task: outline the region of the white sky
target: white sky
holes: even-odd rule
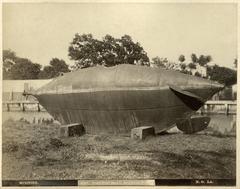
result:
[[[114,4],[106,3],[97,4],[69,3],[5,3],[3,6],[3,49],[10,49],[16,52],[17,56],[28,58],[34,62],[44,65],[48,64],[52,57],[64,59],[68,64],[72,63],[68,56],[68,47],[75,34],[92,33],[94,37],[100,39],[107,34],[109,34],[117,38],[127,34],[131,36],[135,42],[140,42],[150,58],[157,56],[162,57],[166,57],[170,60],[177,61],[180,54],[184,54],[189,60],[191,53],[210,55],[213,57],[213,62],[222,66],[233,67],[233,61],[237,56],[237,4],[194,4],[188,3],[182,4],[131,3]]]

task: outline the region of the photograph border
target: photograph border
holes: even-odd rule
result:
[[[213,188],[217,188],[220,186],[230,186],[227,188],[236,188],[240,187],[240,180],[239,182],[240,174],[239,172],[240,168],[239,164],[240,158],[240,143],[239,138],[240,134],[239,121],[240,123],[239,112],[240,108],[237,104],[237,114],[236,119],[237,119],[236,126],[237,130],[236,137],[237,144],[236,151],[237,156],[236,159],[236,178],[239,178],[235,181],[237,186],[233,186],[234,180],[227,180],[221,179],[220,181],[217,179],[187,179],[184,181],[173,181],[173,183],[167,179],[147,180],[148,185],[135,185],[131,182],[127,185],[125,181],[120,181],[120,184],[116,184],[118,181],[109,184],[104,180],[102,181],[103,183],[92,182],[88,180],[83,180],[86,184],[81,184],[81,180],[60,180],[56,182],[56,180],[39,180],[24,181],[20,180],[10,181],[6,181],[2,180],[2,169],[0,169],[0,183],[4,188],[8,186],[14,187],[23,186],[39,186],[46,186],[44,188],[49,188],[47,186],[64,186],[73,188],[69,186],[78,186],[90,188],[94,188],[98,186],[97,188],[104,188],[107,186],[116,188],[120,188],[122,186],[126,186],[123,188],[143,188],[140,186],[144,186],[144,188],[149,188],[153,186],[159,186],[156,188],[174,188],[178,187],[191,188],[196,188],[196,186],[203,187],[207,186]],[[238,31],[238,47],[237,45],[238,53],[238,57],[240,57],[239,42],[240,31],[239,28],[239,15],[240,5],[238,0],[232,1],[224,0],[226,1],[210,0],[199,1],[189,0],[180,1],[174,0],[167,0],[163,1],[159,0],[131,0],[133,1],[125,0],[92,0],[77,0],[73,1],[61,0],[46,0],[48,1],[40,0],[24,0],[26,1],[18,0],[4,0],[1,4],[1,11],[3,11],[2,3],[7,3],[63,3],[111,3],[149,3],[210,3],[228,3],[226,4],[236,3],[238,8],[237,14],[238,21],[237,25]],[[237,89],[237,103],[239,105],[240,91],[240,86]],[[1,140],[0,145],[1,150],[2,153],[2,128],[1,126],[0,132],[0,136]],[[239,81],[240,74],[239,69],[239,65],[237,71],[237,84]],[[3,27],[2,25],[3,19],[2,17],[1,28],[2,35],[3,37]],[[2,81],[1,83],[1,93],[0,98],[2,102]],[[173,185],[177,182],[182,182],[180,186]],[[1,165],[2,167],[2,154],[1,152],[0,158]],[[2,104],[1,102],[0,111],[2,112]],[[2,80],[2,74],[0,74],[1,82]],[[2,122],[2,115],[1,113],[0,119]],[[2,38],[1,39],[2,45],[4,39]],[[1,50],[1,58],[2,56],[2,49]],[[1,71],[2,69],[2,63],[1,65]]]

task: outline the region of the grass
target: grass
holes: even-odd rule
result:
[[[69,179],[150,179],[159,178],[164,179],[199,178],[236,178],[236,139],[234,136],[212,135],[203,133],[192,135],[180,134],[182,133],[159,135],[154,137],[150,137],[142,141],[133,140],[126,136],[86,135],[79,137],[59,138],[59,125],[53,124],[31,124],[23,120],[19,121],[15,121],[9,120],[3,124],[3,134],[2,179]]]

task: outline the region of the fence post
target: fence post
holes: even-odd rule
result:
[[[37,104],[38,108],[38,112],[40,112],[40,106],[38,102]]]
[[[226,108],[226,115],[229,115],[229,106],[226,102],[225,106]]]
[[[10,111],[10,107],[8,102],[7,104],[7,109],[8,113]]]
[[[200,114],[203,115],[204,111],[204,107],[203,105],[200,109]]]
[[[24,103],[22,103],[23,111],[24,113],[25,110]]]

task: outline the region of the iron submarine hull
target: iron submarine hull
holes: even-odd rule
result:
[[[143,126],[153,126],[156,132],[161,132],[171,128],[181,120],[186,120],[206,102],[210,98],[216,93],[223,88],[223,85],[217,83],[209,80],[180,73],[180,72],[157,68],[153,68],[142,66],[124,64],[108,68],[100,66],[82,69],[68,73],[56,78],[49,83],[39,89],[33,94],[38,100],[41,105],[57,120],[62,124],[80,123],[84,126],[86,133],[97,134],[110,134],[129,133],[132,128]]]

